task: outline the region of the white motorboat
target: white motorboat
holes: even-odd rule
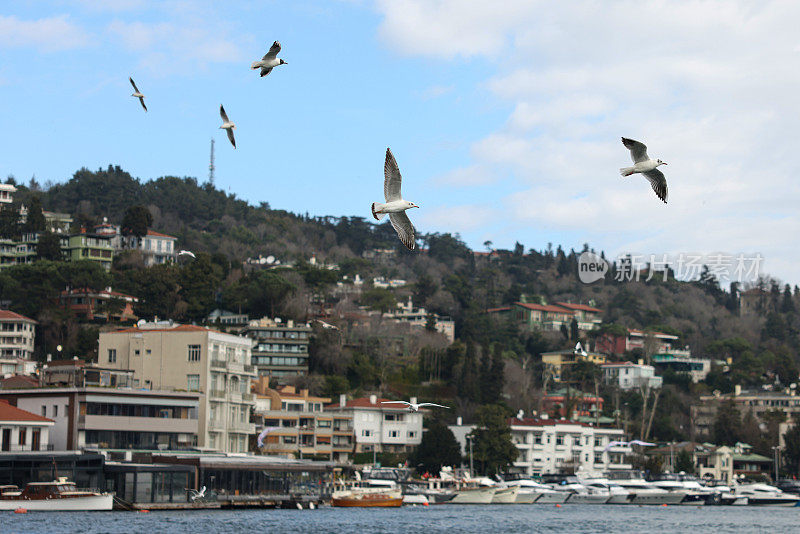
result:
[[[519,486],[509,485],[505,486],[497,486],[496,491],[491,502],[493,504],[515,504],[519,489]]]
[[[50,482],[30,482],[22,491],[15,491],[7,485],[0,496],[0,510],[15,510],[20,508],[28,510],[43,511],[102,511],[113,510],[113,493],[103,493],[91,491],[78,490],[73,482],[68,482],[66,477],[61,477],[57,480]]]
[[[597,478],[583,480],[582,483],[588,488],[593,488],[600,493],[605,493],[609,496],[605,504],[628,504],[631,497],[631,493],[620,486],[611,482],[606,479]]]
[[[493,487],[475,487],[465,487],[457,491],[455,497],[449,501],[449,503],[456,504],[491,504],[497,488]]]
[[[759,483],[737,485],[734,489],[734,495],[741,497],[746,497],[748,505],[759,506],[786,506],[784,507],[796,506],[800,500],[800,496],[792,494],[786,493],[774,486]]]
[[[665,504],[672,505],[681,503],[685,497],[687,493],[681,490],[669,491],[655,486],[651,483],[646,481],[638,471],[631,471],[627,472],[619,472],[609,473],[609,477],[611,481],[630,493],[629,504],[654,505],[660,505]]]
[[[518,499],[522,496],[523,501],[517,502],[530,502],[538,504],[560,504],[565,502],[570,495],[567,493],[555,491],[548,486],[529,479],[508,480],[506,484],[519,486]]]

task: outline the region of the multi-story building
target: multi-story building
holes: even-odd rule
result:
[[[142,254],[145,266],[149,266],[171,262],[175,260],[177,255],[176,246],[177,238],[148,229],[147,234],[141,238],[131,235],[123,236],[119,225],[109,224],[105,218],[103,223],[95,227],[95,233],[108,237],[114,250],[118,252],[125,250],[139,250]]]
[[[649,350],[653,353],[669,353],[673,351],[672,345],[679,339],[678,336],[654,331],[644,331],[633,329],[628,329],[621,334],[607,333],[597,336],[594,349],[599,352],[621,356],[626,352],[636,349]]]
[[[601,323],[602,310],[588,305],[559,302],[553,304],[521,302],[514,302],[511,306],[488,309],[487,313],[493,316],[510,318],[528,330],[557,331],[563,327],[570,328],[574,319],[580,332],[587,332],[592,330]]]
[[[535,475],[564,472],[581,472],[596,473],[632,468],[626,459],[632,452],[630,446],[607,446],[613,441],[621,441],[625,438],[623,430],[611,428],[600,428],[574,421],[543,418],[512,418],[508,420],[512,440],[518,451],[517,457],[512,464],[514,470],[527,475]],[[459,423],[449,427],[460,444],[465,457],[469,457],[468,437],[475,429],[476,425],[464,425]]]
[[[0,184],[0,205],[9,205],[13,203],[13,196],[17,189],[14,185],[10,184]]]
[[[291,320],[283,322],[279,319],[271,319],[266,317],[259,320],[252,320],[240,333],[253,340],[252,357],[253,365],[257,368],[259,376],[268,376],[275,377],[279,380],[308,374],[308,348],[312,329],[308,323],[296,323]]]
[[[542,404],[541,408],[542,412],[555,416],[571,420],[575,417],[594,417],[602,413],[604,401],[603,397],[588,393],[571,387],[567,387],[547,392],[542,398]]]
[[[5,360],[14,360],[15,369],[3,369],[3,373],[12,373],[27,374],[27,368],[20,370],[19,365],[27,366],[15,360],[32,361],[34,351],[35,329],[37,322],[29,318],[9,310],[0,310],[0,360],[4,365],[13,363]]]
[[[230,452],[248,452],[248,437],[256,431],[250,419],[255,397],[250,391],[250,382],[257,374],[251,363],[251,342],[249,338],[222,333],[205,327],[158,322],[141,324],[137,327],[102,333],[99,337],[99,366],[134,370],[134,386],[155,389],[188,390],[202,393],[199,410],[198,444],[200,448]]]
[[[89,260],[99,262],[105,269],[110,270],[112,264],[114,251],[109,237],[104,235],[82,232],[77,234],[61,236],[61,246],[65,259],[69,261]]]
[[[103,290],[94,290],[87,288],[68,289],[61,293],[60,298],[62,305],[73,312],[78,316],[88,321],[134,321],[138,319],[133,310],[133,305],[139,302],[137,297],[113,291],[109,286]]]
[[[796,394],[794,389],[788,388],[784,390],[772,391],[757,390],[749,391],[744,391],[737,384],[732,394],[701,395],[698,402],[690,407],[693,435],[700,436],[711,436],[713,432],[713,424],[716,419],[718,409],[723,402],[733,402],[743,418],[748,412],[763,422],[765,413],[774,411],[782,412],[788,421],[795,422],[800,421],[800,395]]]
[[[580,361],[587,361],[601,366],[606,360],[606,356],[602,353],[578,351],[571,349],[569,350],[554,351],[542,353],[542,362],[547,370],[552,374],[554,380],[559,381],[567,368]]]
[[[418,328],[425,328],[431,319],[436,331],[445,336],[451,344],[455,338],[455,323],[450,317],[437,315],[426,311],[425,308],[415,308],[410,296],[406,304],[398,303],[398,309],[392,312],[385,313],[384,317],[400,322],[409,324]]]
[[[605,383],[609,384],[624,390],[642,387],[653,388],[661,388],[663,380],[662,377],[655,375],[655,367],[646,365],[641,362],[637,364],[632,362],[609,362],[601,365]]]
[[[423,412],[411,412],[397,404],[381,404],[391,399],[378,398],[375,394],[368,397],[348,400],[341,394],[338,404],[332,404],[325,407],[326,411],[348,416],[352,419],[355,438],[355,452],[410,452],[421,443],[423,416]],[[415,403],[416,399],[412,397],[410,402]]]
[[[34,233],[25,233],[18,239],[0,239],[0,268],[33,263],[36,259],[38,255],[38,234]]]
[[[0,396],[0,451],[4,452],[15,451],[37,451],[50,449],[49,432],[54,424],[53,420],[19,408],[12,405],[5,399]]]
[[[708,477],[714,480],[721,480],[727,483],[734,482],[734,450],[725,446],[718,446],[707,443],[689,442],[680,442],[647,449],[646,454],[652,456],[659,456],[662,460],[663,471],[677,473],[676,462],[681,451],[689,454],[695,467],[696,475],[701,478]]]
[[[691,351],[685,350],[676,350],[674,349],[669,352],[659,353],[653,355],[651,359],[655,367],[661,370],[670,369],[675,372],[681,374],[688,374],[694,383],[704,380],[711,370],[711,360],[706,358],[691,357]]]
[[[353,421],[351,415],[324,411],[324,405],[330,402],[330,398],[311,396],[307,389],[297,390],[291,386],[283,386],[273,390],[268,387],[268,377],[262,377],[253,385],[256,396],[255,418],[262,427],[276,428],[267,435],[262,449],[265,454],[293,456],[324,455],[332,460],[345,462],[354,447]]]
[[[20,408],[54,421],[50,434],[50,442],[55,450],[76,450],[86,447],[113,449],[187,449],[197,446],[199,393],[99,387],[82,387],[78,388],[46,388],[7,390],[0,391],[0,398]]]

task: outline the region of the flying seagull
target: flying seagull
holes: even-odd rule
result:
[[[412,403],[405,401],[382,401],[381,404],[402,404],[406,406],[410,412],[418,412],[421,407],[429,406],[449,409],[449,407],[437,404],[431,403]]]
[[[580,342],[578,342],[575,347],[574,351],[574,354],[579,354],[585,357],[589,355],[588,354],[582,347]]]
[[[278,40],[275,40],[268,52],[263,56],[262,60],[256,61],[252,63],[251,68],[254,70],[260,68],[260,76],[263,77],[269,74],[273,68],[280,65],[287,64],[284,60],[276,57],[282,48]]]
[[[257,444],[260,449],[264,444],[264,440],[268,434],[272,432],[280,429],[280,427],[273,426],[269,426],[264,428],[257,438]]]
[[[402,199],[401,192],[401,184],[402,178],[396,161],[389,148],[387,148],[384,171],[385,175],[384,192],[386,203],[372,203],[371,209],[374,219],[379,220],[388,213],[390,221],[401,241],[408,249],[413,250],[416,244],[415,239],[415,229],[405,211],[411,208],[419,208],[416,204]]]
[[[220,109],[220,115],[224,123],[220,127],[221,129],[225,129],[228,137],[234,148],[236,148],[236,144],[234,136],[233,129],[235,129],[235,124],[230,121],[225,111],[223,106],[221,104]]]
[[[189,256],[192,258],[196,259],[196,258],[195,254],[190,251],[185,250],[181,250],[177,255],[178,256]]]
[[[129,76],[129,80],[135,91],[131,96],[136,97],[138,98],[145,112],[147,112],[147,108],[144,102],[145,95],[140,92],[134,81],[131,76],[130,78]]]
[[[655,444],[638,440],[633,440],[628,442],[624,441],[612,441],[603,449],[606,451],[613,447],[618,446],[638,445],[643,446],[655,446]]]
[[[205,494],[206,488],[206,486],[203,486],[199,492],[193,489],[189,491],[191,492],[190,498],[192,502],[196,501],[198,499],[203,499]]]
[[[641,173],[648,179],[657,196],[665,203],[667,203],[667,183],[664,174],[656,168],[661,165],[668,165],[660,159],[652,160],[647,154],[647,147],[643,143],[630,139],[622,137],[622,142],[630,151],[634,166],[620,169],[622,176],[626,177],[636,173]]]

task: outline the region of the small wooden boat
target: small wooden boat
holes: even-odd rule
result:
[[[391,490],[387,490],[380,488],[354,488],[349,490],[337,491],[333,493],[331,503],[335,507],[400,507],[403,503],[403,498],[402,493],[399,489]]]

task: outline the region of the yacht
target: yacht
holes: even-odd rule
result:
[[[456,491],[455,495],[449,502],[453,504],[488,504],[492,503],[493,497],[497,490],[495,487],[487,486],[463,486],[460,490]]]
[[[73,482],[68,482],[66,477],[61,477],[51,482],[31,482],[21,491],[11,486],[4,486],[0,496],[0,510],[15,510],[19,508],[28,510],[47,511],[95,511],[112,510],[113,504],[113,493],[103,493],[91,491],[78,490]]]
[[[800,496],[783,492],[777,487],[761,483],[753,483],[751,484],[743,484],[737,485],[734,489],[734,494],[738,496],[747,498],[748,505],[761,506],[796,506],[800,500]]]
[[[718,491],[700,484],[694,476],[682,474],[664,473],[656,477],[650,481],[656,487],[673,492],[684,492],[685,496],[680,504],[703,505],[715,501],[715,497]]]
[[[608,492],[596,487],[588,487],[582,484],[576,476],[572,475],[544,475],[543,480],[554,490],[560,492],[568,493],[567,503],[583,504],[604,504],[609,500],[610,496]]]
[[[681,490],[669,491],[655,486],[644,479],[642,473],[636,469],[629,471],[621,471],[608,473],[608,479],[630,493],[629,504],[635,504],[648,505],[677,504],[681,503],[686,496],[686,492]]]
[[[605,493],[609,496],[605,504],[628,504],[631,497],[631,493],[618,485],[604,478],[592,478],[583,480],[582,482],[587,488],[591,488],[600,493]]]
[[[563,492],[557,492],[548,486],[529,479],[516,479],[505,482],[509,485],[519,486],[519,490],[517,494],[517,503],[555,504],[560,504],[565,502],[570,494]]]

